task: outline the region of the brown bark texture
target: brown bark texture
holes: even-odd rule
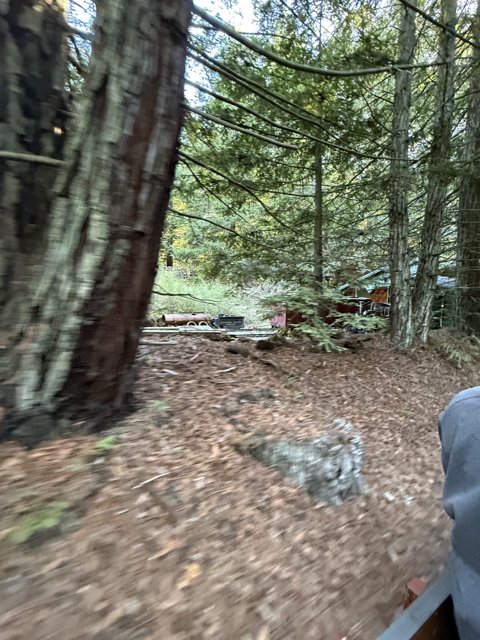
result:
[[[64,19],[60,8],[54,3],[47,3],[40,0],[11,0],[0,4],[0,150],[61,159],[64,136],[58,133],[64,128],[66,113],[64,106],[64,84],[66,61]],[[57,172],[57,167],[0,159],[0,332],[7,332],[13,316],[26,298],[26,288],[35,264],[39,263],[52,199],[52,188]]]
[[[323,198],[323,157],[321,143],[315,143],[315,170],[314,174],[315,180],[314,215],[314,250],[313,254],[314,270],[314,278],[315,284],[320,292],[323,283],[323,279],[324,275],[323,270],[324,261],[323,250],[323,233],[324,221]]]
[[[427,198],[423,223],[418,267],[413,296],[413,319],[415,335],[422,343],[427,341],[430,325],[441,251],[443,222],[446,205],[448,187],[453,175],[449,169],[455,90],[455,53],[456,37],[450,32],[442,29],[439,33],[439,58],[447,63],[438,67],[433,136],[430,155],[429,178],[427,190]],[[442,0],[442,23],[454,29],[456,25],[456,0]]]
[[[29,321],[20,328],[15,345],[9,350],[8,375],[10,406],[7,412],[6,430],[20,432],[24,424],[27,439],[40,439],[54,424],[79,428],[81,424],[97,427],[123,407],[132,376],[132,366],[155,274],[160,240],[176,163],[178,139],[182,118],[181,106],[188,24],[191,12],[191,0],[110,0],[99,4],[90,73],[85,86],[76,131],[66,150],[66,163],[59,176],[49,227],[46,261],[32,300]],[[53,423],[35,416],[55,416]]]
[[[392,126],[392,158],[390,171],[389,218],[390,273],[391,281],[391,333],[393,341],[402,348],[410,347],[413,336],[410,273],[408,201],[409,181],[408,150],[411,98],[411,71],[397,70],[395,74],[395,87]],[[413,64],[416,43],[415,16],[412,10],[403,6],[398,48],[398,59],[400,63]]]
[[[461,181],[459,198],[457,271],[458,286],[457,305],[457,315],[458,329],[465,334],[480,336],[480,49],[472,50],[473,60],[473,66],[470,79],[470,96],[465,137],[465,173]],[[474,28],[474,40],[480,47],[480,0],[477,6],[476,18]]]

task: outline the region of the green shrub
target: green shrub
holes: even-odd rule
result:
[[[447,329],[438,329],[430,332],[429,341],[439,354],[460,369],[467,368],[478,367],[480,363],[480,339],[474,336],[460,336]]]

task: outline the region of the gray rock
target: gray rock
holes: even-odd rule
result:
[[[300,441],[280,440],[268,440],[259,435],[249,435],[237,442],[237,449],[247,452],[264,465],[274,469],[293,480],[296,485],[305,487],[311,496],[320,501],[335,505],[341,504],[352,495],[363,493],[365,489],[361,473],[363,458],[363,449],[361,437],[355,433],[349,423],[338,420],[318,437]]]

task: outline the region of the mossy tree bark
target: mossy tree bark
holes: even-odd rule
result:
[[[473,66],[470,78],[470,94],[464,145],[465,174],[462,178],[459,196],[457,275],[458,280],[457,311],[457,327],[462,333],[480,336],[480,51],[478,47],[472,50]],[[474,40],[480,48],[480,0],[477,7],[474,29]]]
[[[391,299],[392,306],[391,315],[391,333],[393,341],[403,349],[411,346],[413,339],[412,308],[410,274],[408,198],[409,184],[408,146],[411,104],[411,71],[397,69],[395,73],[395,86],[392,128],[392,157],[390,173],[389,222],[390,236],[389,240],[390,254]],[[412,64],[416,43],[415,13],[406,7],[402,7],[403,14],[400,29],[398,52],[399,63]]]
[[[65,32],[62,8],[55,3],[47,3],[42,0],[17,0],[0,4],[0,150],[5,151],[54,158],[62,158],[66,114],[64,87],[66,67]],[[9,160],[0,158],[0,332],[9,333],[12,317],[27,298],[26,289],[33,269],[41,260],[47,222],[52,202],[52,188],[57,172],[57,167]]]
[[[427,199],[423,223],[418,267],[413,295],[413,318],[415,335],[423,344],[427,341],[430,325],[441,251],[441,239],[444,214],[446,207],[448,187],[451,181],[451,172],[449,168],[455,92],[455,35],[448,31],[441,30],[439,36],[439,58],[446,63],[438,67],[433,136],[430,155],[429,178],[427,193]],[[442,0],[442,22],[455,30],[456,24],[456,0]]]
[[[323,269],[324,262],[323,249],[324,240],[323,237],[324,219],[323,198],[323,157],[322,148],[320,143],[315,143],[315,157],[314,161],[315,165],[314,175],[315,181],[314,216],[314,249],[313,253],[314,273],[314,282],[318,292],[321,293],[323,285],[323,280],[324,276]]]
[[[99,4],[91,68],[84,90],[83,101],[75,133],[66,151],[66,162],[59,175],[49,226],[47,253],[42,275],[38,278],[27,321],[21,322],[14,345],[8,350],[9,404],[5,428],[10,431],[34,414],[52,418],[42,422],[44,432],[67,420],[70,425],[85,421],[91,427],[98,426],[123,407],[131,379],[133,362],[155,274],[159,246],[175,168],[178,137],[182,119],[181,106],[187,34],[191,10],[191,0],[109,0]],[[45,434],[28,434],[34,439]]]

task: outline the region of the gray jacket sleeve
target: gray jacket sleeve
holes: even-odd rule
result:
[[[459,633],[462,640],[480,640],[480,386],[459,393],[450,403],[440,417],[439,430],[442,447],[442,462],[445,473],[445,481],[443,498],[445,510],[454,522],[452,537],[452,555],[450,564],[452,594]]]
[[[440,417],[439,426],[442,449],[442,462],[445,473],[445,480],[443,500],[445,509],[451,518],[455,521],[452,542],[455,551],[480,574],[480,386],[460,393],[454,398]]]

